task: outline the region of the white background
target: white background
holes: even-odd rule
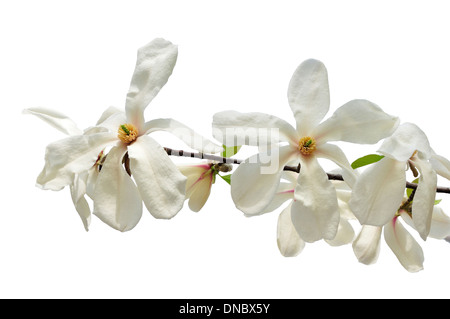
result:
[[[378,104],[387,112],[419,125],[427,134],[436,152],[450,158],[450,147],[448,142],[450,67],[450,10],[445,1],[128,1],[2,1],[0,5],[0,81],[1,123],[0,298],[398,298],[449,298],[450,243],[435,240],[419,241],[425,253],[425,270],[412,275],[403,269],[384,242],[377,265],[366,266],[357,262],[350,245],[336,248],[321,242],[310,244],[296,258],[283,258],[275,245],[278,212],[246,219],[231,201],[228,185],[218,179],[202,212],[192,213],[187,206],[171,221],[156,220],[146,211],[137,227],[126,234],[115,231],[93,216],[90,231],[86,233],[73,206],[67,189],[60,192],[42,191],[34,186],[36,178],[43,166],[45,145],[64,136],[35,117],[22,115],[22,108],[41,106],[56,109],[68,115],[82,128],[92,125],[108,105],[123,108],[136,57],[136,49],[157,37],[163,37],[179,45],[179,58],[172,77],[146,111],[146,118],[174,117],[210,138],[212,117],[215,112],[232,109],[244,112],[258,111],[276,115],[294,123],[286,96],[287,86],[294,70],[305,58],[321,59],[328,68],[331,96],[330,114],[339,106],[354,98],[365,98]],[[341,144],[351,161],[362,155],[376,151],[376,147]],[[442,206],[450,214],[450,198],[442,194]],[[177,145],[161,137],[161,143]]]

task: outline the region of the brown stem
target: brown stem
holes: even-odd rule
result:
[[[165,147],[164,148],[168,155],[175,156],[187,157],[203,159],[207,159],[219,162],[219,163],[238,164],[242,164],[243,160],[228,158],[215,155],[201,153],[182,151],[184,150],[175,150]],[[327,173],[329,180],[337,180],[344,181],[342,175],[338,174]],[[300,173],[300,164],[297,166],[285,166],[284,169],[286,171],[290,171]],[[441,193],[445,193],[450,194],[450,187],[444,187],[438,186],[435,192]],[[414,190],[417,189],[418,184],[406,182],[406,187]]]

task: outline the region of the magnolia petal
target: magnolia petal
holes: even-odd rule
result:
[[[404,268],[410,272],[416,272],[422,270],[423,268],[424,257],[422,249],[415,239],[411,235],[400,222],[396,216],[392,221],[386,224],[384,228],[384,237],[386,242]]]
[[[291,160],[296,155],[296,151],[289,146],[283,146],[278,149],[279,153],[279,158],[273,153],[272,161],[269,166],[265,165],[264,154],[257,154],[249,158],[242,163],[238,167],[231,176],[231,195],[236,207],[248,216],[258,215],[264,213],[266,208],[271,202],[277,190],[285,164]]]
[[[189,206],[192,211],[197,212],[203,207],[207,200],[209,196],[214,177],[211,171],[211,166],[208,162],[204,162],[196,165],[179,165],[178,167],[181,173],[187,178],[186,185],[186,199],[190,198],[189,199]]]
[[[316,60],[310,59],[303,62],[295,71],[289,84],[288,91],[288,100],[295,117],[297,126],[297,130],[301,136],[306,136],[310,134],[313,128],[317,126],[327,113],[329,109],[330,101],[330,97],[327,71],[323,63]]]
[[[430,231],[431,221],[436,194],[437,180],[437,175],[428,161],[424,161],[415,156],[413,162],[420,172],[419,182],[414,197],[412,205],[413,222],[422,239],[425,241]]]
[[[294,189],[297,182],[298,177],[298,173],[297,172],[287,171],[283,171],[282,176],[281,176],[283,180],[285,180],[292,185],[292,189],[293,187]]]
[[[319,146],[318,147],[315,153],[316,156],[320,158],[325,158],[330,160],[334,162],[342,168],[342,174],[345,182],[352,188],[356,181],[357,177],[356,173],[351,166],[346,156],[342,150],[337,145],[326,143]]]
[[[169,118],[163,119],[156,119],[145,123],[143,131],[146,135],[156,131],[166,131],[172,134],[181,140],[185,143],[190,147],[198,151],[206,153],[218,153],[223,151],[223,147],[216,144],[208,139],[203,137],[197,133],[192,129],[181,123],[173,119]]]
[[[433,152],[429,161],[436,172],[438,174],[443,177],[444,177],[449,180],[450,180],[450,161],[444,157]]]
[[[443,239],[449,236],[450,234],[450,217],[444,213],[444,212],[441,207],[438,206],[434,206],[429,237],[435,238],[438,239]]]
[[[37,186],[43,189],[59,190],[72,183],[73,179],[73,175],[87,170],[94,165],[100,153],[105,147],[114,143],[117,139],[116,134],[106,133],[98,133],[90,135],[78,135],[69,137],[50,144],[47,146],[45,158],[45,165],[43,170],[37,178]]]
[[[294,198],[294,193],[296,182],[297,184],[298,173],[290,171],[283,171],[281,175],[281,180],[276,192],[272,200],[268,206],[264,209],[263,213],[271,212],[275,210],[281,206],[285,202]]]
[[[405,162],[400,162],[386,157],[364,170],[355,183],[349,205],[354,214],[361,224],[365,224],[377,226],[382,226],[391,220],[399,208],[402,202],[406,184],[405,167]]]
[[[332,116],[315,128],[313,135],[317,142],[338,141],[342,141],[361,144],[375,144],[380,140],[391,135],[397,127],[399,123],[399,118],[390,115],[386,113],[377,105],[368,100],[353,100],[343,105],[336,110]]]
[[[291,210],[292,202],[280,214],[278,219],[277,230],[277,243],[280,253],[285,257],[293,257],[298,255],[303,250],[305,246],[305,242],[301,239],[292,223],[291,216]]]
[[[281,142],[287,142],[296,147],[298,146],[298,135],[295,129],[287,122],[275,116],[257,112],[247,113],[242,113],[234,111],[225,111],[214,114],[212,126],[214,138],[227,146],[233,146],[248,145],[257,146],[263,144],[271,144]]]
[[[344,201],[340,195],[341,191],[337,190],[336,190],[338,201],[339,211],[342,219],[343,218],[348,220],[352,220],[356,219],[348,204],[348,201]],[[351,195],[352,194],[347,195],[350,197]]]
[[[125,113],[123,112],[114,112],[109,116],[104,119],[99,123],[96,125],[101,128],[105,128],[109,131],[117,135],[119,130],[120,126],[127,123],[127,119]]]
[[[280,183],[274,196],[272,200],[268,206],[263,210],[263,213],[268,213],[273,211],[280,207],[285,202],[294,198],[294,193],[295,185],[294,185],[290,183],[280,182]]]
[[[429,144],[428,139],[425,134],[417,125],[410,123],[404,123],[398,127],[396,131],[389,137],[384,140],[378,151],[379,152],[384,155],[403,162],[407,161],[414,154],[416,150],[421,152],[424,158],[428,160],[431,155],[431,148]]]
[[[349,201],[351,197],[352,192],[345,182],[339,181],[331,181],[336,190],[336,194],[337,196],[340,214],[341,218],[347,219],[348,220],[352,219],[356,219],[348,204]]]
[[[115,107],[111,106],[104,111],[98,120],[96,124],[97,125],[99,125],[105,121],[112,116],[119,113],[124,113],[123,111]]]
[[[191,194],[194,189],[194,185],[198,182],[201,176],[211,169],[211,167],[209,163],[203,162],[205,163],[200,163],[196,165],[179,165],[177,166],[181,173],[187,178],[186,183],[186,198],[189,198]]]
[[[196,182],[192,187],[192,191],[190,195],[188,204],[190,209],[194,212],[199,212],[205,204],[210,194],[214,176],[211,172],[206,171],[202,176],[198,178]]]
[[[82,221],[86,231],[88,231],[91,220],[91,211],[88,203],[85,198],[85,195],[87,191],[88,172],[86,171],[79,174],[75,174],[74,181],[70,188],[72,200],[77,211]]]
[[[67,135],[79,135],[83,133],[72,120],[65,115],[61,113],[54,110],[49,109],[40,107],[33,107],[35,108],[30,108],[23,110],[23,114],[30,114],[34,115],[49,124],[63,133]]]
[[[437,206],[434,206],[433,211],[431,223],[430,232],[428,236],[435,239],[444,239],[450,235],[450,217],[444,213],[441,207]],[[401,214],[402,219],[410,226],[415,229],[415,226],[411,216],[403,211]]]
[[[122,159],[127,150],[124,145],[119,144],[119,146],[113,147],[108,154],[101,171],[98,177],[94,192],[94,214],[111,227],[123,232],[133,229],[139,221],[142,215],[142,202],[135,184],[125,170],[122,164]]]
[[[358,260],[360,262],[366,265],[374,264],[377,260],[379,255],[380,249],[380,242],[382,230],[382,227],[379,226],[363,225],[360,232],[354,241],[352,245],[354,253]]]
[[[144,123],[144,110],[167,82],[172,73],[177,60],[178,50],[177,46],[161,38],[157,38],[152,41],[138,50],[136,66],[131,81],[129,91],[127,95],[125,106],[128,122],[134,124],[140,132]]]
[[[95,185],[96,185],[99,173],[100,173],[98,167],[96,167],[94,166],[87,171],[88,173],[87,183],[86,194],[92,199],[94,199]]]
[[[299,176],[294,195],[295,201],[292,206],[291,213],[292,221],[301,238],[307,242],[313,242],[322,239],[334,239],[336,235],[340,218],[338,205],[335,188],[329,180],[327,175],[320,165],[315,157],[307,159],[303,159],[301,163],[302,165]]]
[[[343,218],[340,218],[340,221],[338,227],[337,233],[334,239],[330,240],[325,240],[329,245],[334,246],[340,246],[348,244],[352,242],[355,235],[354,229],[353,228],[349,222],[349,221]]]
[[[185,198],[186,177],[182,174],[171,160],[165,151],[154,139],[147,135],[143,135],[137,139],[134,143],[128,146],[128,152],[130,160],[130,169],[138,187],[139,191],[147,209],[155,218],[164,219],[169,219],[175,216],[182,208]]]

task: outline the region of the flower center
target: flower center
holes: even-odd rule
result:
[[[120,126],[118,130],[118,138],[123,142],[128,145],[134,142],[137,138],[139,133],[137,129],[134,125],[130,124],[124,124]]]
[[[316,143],[314,139],[314,138],[307,136],[302,138],[301,138],[299,142],[299,151],[304,155],[309,155],[313,153],[316,149]]]

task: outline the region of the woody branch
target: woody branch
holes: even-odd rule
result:
[[[192,152],[181,150],[174,150],[165,146],[164,148],[168,155],[172,156],[187,157],[193,158],[204,159],[215,161],[219,163],[234,164],[241,164],[244,160],[223,157],[215,155],[198,152]],[[329,180],[338,180],[342,181],[344,180],[341,174],[337,174],[327,173]],[[285,166],[284,169],[286,171],[290,171],[299,173],[301,168],[300,164],[297,166]],[[435,192],[441,193],[445,193],[450,194],[450,187],[446,187],[438,186]],[[406,182],[406,188],[417,189],[418,185],[410,182]]]

